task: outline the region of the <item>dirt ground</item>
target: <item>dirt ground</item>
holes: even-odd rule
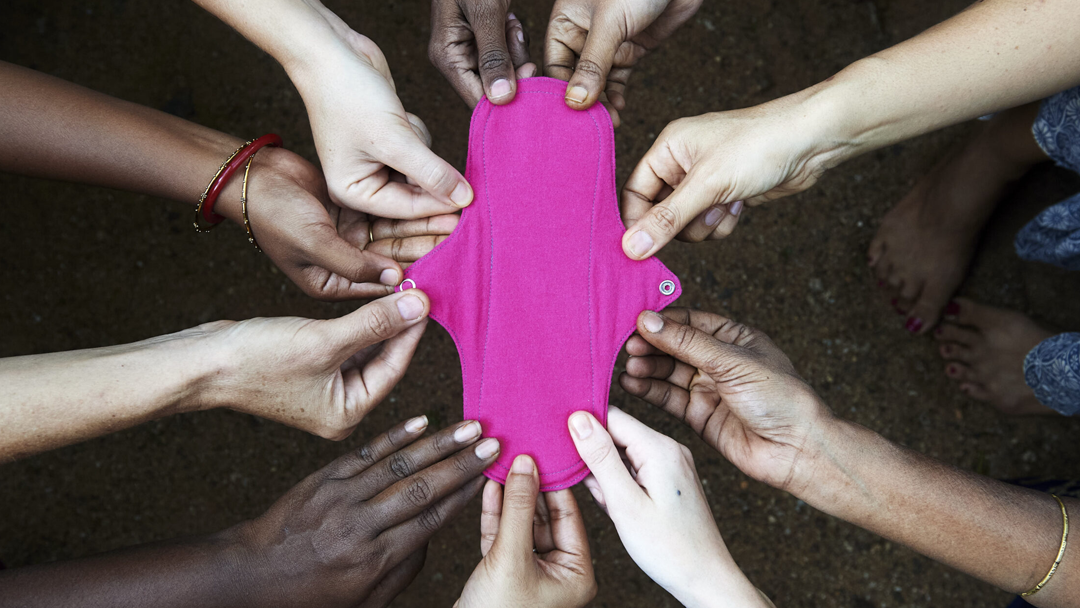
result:
[[[1080,420],[1012,419],[960,396],[945,376],[931,339],[909,337],[867,273],[864,253],[882,215],[968,127],[960,126],[868,155],[834,171],[806,194],[748,211],[734,236],[720,243],[670,246],[659,255],[681,278],[686,289],[679,304],[727,313],[770,334],[837,413],[947,463],[1003,479],[1029,475],[1074,476],[1080,468]],[[404,417],[427,412],[437,428],[462,417],[459,359],[445,331],[431,327],[402,383],[349,440],[337,444],[248,416],[225,412],[179,416],[0,467],[0,557],[10,567],[66,559],[159,539],[211,532],[256,515],[305,475]],[[0,175],[0,357],[120,344],[179,330],[210,320],[282,315],[323,317],[342,314],[356,305],[324,305],[306,297],[250,247],[237,226],[198,236],[189,226],[190,207],[127,193]],[[276,130],[292,149],[316,161],[303,104],[283,72],[270,58],[189,2],[11,0],[0,5],[0,58],[245,137]],[[811,85],[863,56],[900,41],[962,9],[964,0],[791,0],[705,3],[699,14],[634,73],[617,141],[620,183],[666,123],[681,116],[753,105]],[[799,500],[749,480],[676,422],[614,388],[611,401],[692,448],[721,530],[739,565],[780,606],[1005,606],[1009,595],[808,507]],[[994,220],[963,292],[982,301],[1017,308],[1065,328],[1080,329],[1080,277],[1018,260],[1010,248],[1014,231],[1041,208],[1080,188],[1080,181],[1060,170],[1045,167],[1031,174]],[[430,6],[418,0],[327,3],[359,31],[370,34],[386,53],[405,107],[424,118],[435,136],[435,150],[460,168],[464,167],[469,111],[426,59]],[[478,500],[432,541],[426,566],[395,606],[451,606],[478,559]],[[594,606],[676,606],[629,560],[608,520],[582,491],[600,588]],[[513,5],[531,33],[534,57],[539,57],[549,4],[523,0]]]

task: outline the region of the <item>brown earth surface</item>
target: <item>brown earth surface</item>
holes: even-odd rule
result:
[[[1080,468],[1080,420],[1013,419],[961,396],[946,378],[932,339],[910,337],[868,277],[864,253],[882,215],[969,127],[961,126],[876,152],[838,168],[808,193],[747,212],[735,235],[721,243],[670,246],[659,255],[684,281],[683,305],[727,313],[770,334],[835,411],[909,447],[957,466],[1003,479],[1031,475],[1074,476]],[[253,417],[225,412],[178,416],[0,467],[0,558],[10,567],[66,559],[160,539],[211,532],[256,515],[305,475],[407,415],[427,413],[437,428],[462,417],[459,359],[446,332],[432,326],[403,381],[347,441],[335,443]],[[0,357],[120,344],[179,330],[210,320],[282,315],[325,317],[342,314],[356,305],[323,305],[303,295],[231,225],[208,236],[190,230],[188,206],[116,191],[0,175],[4,211],[0,223]],[[296,152],[316,161],[302,101],[276,63],[190,2],[12,0],[0,5],[0,58],[245,137],[276,130]],[[859,58],[909,37],[963,8],[963,0],[792,0],[706,3],[697,16],[634,73],[616,142],[620,183],[666,123],[678,117],[752,105],[810,86]],[[611,401],[691,447],[721,530],[737,562],[779,606],[1005,606],[1010,595],[819,512],[786,494],[749,480],[680,424],[614,388]],[[1080,277],[1017,259],[1010,246],[1013,233],[1039,209],[1080,188],[1080,180],[1061,170],[1042,167],[1028,177],[995,218],[962,292],[984,302],[1015,308],[1062,327],[1080,329]],[[469,111],[426,59],[430,6],[417,0],[329,2],[348,23],[372,37],[385,51],[405,107],[425,119],[435,138],[434,149],[460,168],[464,167]],[[432,541],[426,566],[395,606],[450,606],[478,560],[478,500]],[[674,606],[678,604],[632,564],[605,515],[582,493],[600,590],[594,606]],[[549,4],[523,0],[513,6],[531,33],[534,57],[539,57]]]

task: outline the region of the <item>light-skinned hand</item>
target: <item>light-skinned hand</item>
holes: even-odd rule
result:
[[[713,517],[688,449],[670,438],[657,432],[615,407],[609,407],[607,431],[589,412],[576,412],[569,419],[569,427],[578,452],[592,473],[584,482],[599,504],[610,516],[629,555],[642,570],[686,606],[767,606],[762,597],[731,558]]]
[[[176,335],[182,337],[202,338],[202,349],[221,371],[210,378],[199,393],[202,398],[201,409],[224,407],[266,418],[334,440],[346,438],[366,414],[387,396],[404,374],[426,325],[430,301],[421,290],[409,289],[371,302],[342,318],[317,320],[289,317],[212,322]]]
[[[588,603],[597,593],[585,526],[578,505],[569,489],[540,494],[538,473],[534,462],[528,455],[518,455],[514,461],[504,489],[496,482],[489,480],[484,488],[481,524],[481,551],[483,558],[469,578],[455,608],[578,608]]]

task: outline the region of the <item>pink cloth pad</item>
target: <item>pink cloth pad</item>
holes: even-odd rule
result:
[[[632,261],[621,249],[623,230],[616,196],[613,128],[607,111],[598,104],[587,111],[574,111],[564,104],[565,83],[545,77],[520,80],[515,101],[500,107],[482,99],[472,115],[466,175],[476,194],[451,236],[407,270],[401,289],[419,287],[431,297],[431,317],[446,328],[456,344],[462,364],[465,419],[479,419],[486,434],[501,440],[501,457],[485,473],[489,477],[503,483],[516,454],[530,454],[538,464],[542,491],[572,487],[589,473],[575,449],[567,427],[569,414],[586,409],[606,424],[608,396],[616,355],[635,329],[637,316],[644,309],[662,310],[682,293],[677,277],[658,260]]]

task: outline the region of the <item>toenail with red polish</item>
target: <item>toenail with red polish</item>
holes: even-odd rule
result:
[[[943,327],[939,326],[934,331],[935,335],[937,335],[939,336],[943,334]]]
[[[956,369],[954,366],[950,365],[951,366],[948,366],[946,371],[948,375],[953,376],[957,375],[956,374]]]
[[[877,287],[880,288],[884,287],[885,286],[885,282],[881,280],[878,280],[877,283]]]
[[[957,315],[960,311],[960,305],[955,301],[950,301],[945,308],[944,312],[946,315],[953,316]]]
[[[924,323],[920,318],[916,317],[909,317],[905,326],[905,327],[909,332],[914,333],[918,332],[922,328]]]

